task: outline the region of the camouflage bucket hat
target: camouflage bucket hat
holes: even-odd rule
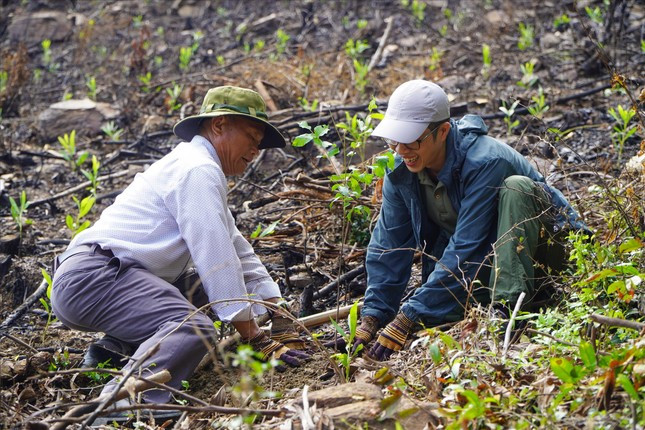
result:
[[[265,133],[258,149],[285,147],[285,140],[276,127],[269,123],[264,100],[257,92],[247,89],[231,86],[223,86],[209,89],[205,97],[199,114],[185,118],[177,123],[173,129],[174,134],[185,141],[190,141],[199,131],[201,121],[205,119],[219,116],[230,115],[245,117],[266,124]]]

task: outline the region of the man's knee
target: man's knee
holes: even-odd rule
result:
[[[528,196],[532,196],[535,185],[534,181],[526,176],[514,175],[509,177],[504,180],[500,189],[500,198],[511,196],[524,195]]]

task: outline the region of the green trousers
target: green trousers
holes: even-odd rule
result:
[[[504,181],[499,193],[497,236],[493,249],[493,267],[490,274],[489,288],[491,289],[491,298],[494,303],[504,301],[509,305],[513,305],[523,291],[528,295],[523,303],[529,302],[535,295],[537,286],[541,285],[552,272],[558,272],[565,268],[568,260],[565,245],[566,231],[555,232],[554,210],[546,192],[529,178],[521,176],[511,176]]]

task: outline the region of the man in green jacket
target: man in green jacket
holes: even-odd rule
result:
[[[400,85],[391,96],[384,119],[374,131],[373,136],[381,137],[397,155],[396,166],[384,180],[381,212],[367,251],[366,264],[368,284],[356,345],[370,343],[380,327],[385,327],[368,353],[372,358],[383,360],[402,348],[415,324],[434,326],[461,319],[468,302],[494,303],[503,311],[515,303],[523,291],[530,299],[535,293],[536,262],[557,270],[563,268],[566,258],[562,240],[565,231],[586,228],[560,191],[546,184],[543,178],[524,157],[507,145],[486,135],[487,128],[479,116],[467,115],[459,121],[450,118],[448,97],[438,85],[424,80],[413,80]],[[422,285],[400,306],[410,276],[415,250],[423,250]]]

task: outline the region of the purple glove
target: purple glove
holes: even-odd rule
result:
[[[398,351],[402,349],[409,334],[412,329],[414,322],[408,318],[403,313],[399,313],[393,321],[386,326],[379,336],[376,343],[372,347],[367,356],[378,361],[387,360],[393,352]]]
[[[262,330],[260,333],[248,341],[252,348],[257,352],[258,352],[263,360],[268,360],[273,356],[293,367],[299,367],[303,361],[309,358],[308,354],[302,351],[291,349],[280,343],[273,340],[265,333]],[[282,371],[287,370],[282,366],[278,366],[278,370]]]

